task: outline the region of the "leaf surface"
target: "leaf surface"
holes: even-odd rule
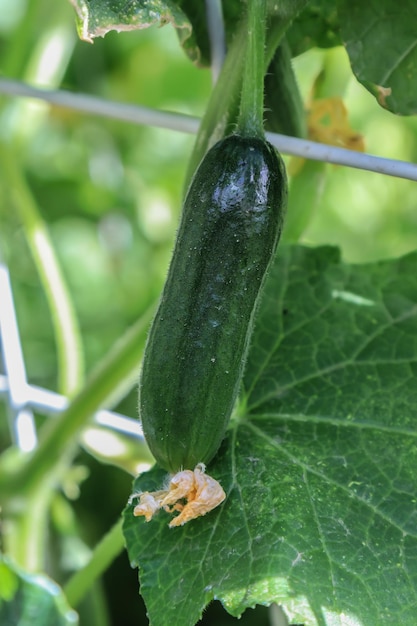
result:
[[[417,449],[416,445],[417,367],[417,253],[398,260],[359,266],[344,265],[334,248],[282,247],[268,280],[258,316],[246,370],[242,400],[226,438],[208,471],[220,480],[228,496],[224,504],[204,517],[176,529],[168,529],[169,516],[162,511],[149,523],[133,517],[131,505],[125,510],[124,529],[130,561],[139,568],[141,589],[152,626],[192,626],[198,621],[206,604],[216,597],[232,615],[240,615],[248,606],[280,602],[293,621],[310,626],[385,626],[392,624],[414,626],[417,609]],[[136,480],[135,490],[159,490],[165,476],[157,467]]]
[[[341,44],[338,12],[336,3],[332,0],[310,0],[306,6],[296,17],[292,23],[287,33],[287,37],[294,57],[314,47],[327,48],[336,46]]]
[[[162,26],[169,23],[176,29],[180,44],[193,63],[207,67],[210,63],[210,45],[207,24],[206,6],[204,2],[194,2],[194,0],[69,0],[74,7],[76,12],[80,38],[91,43],[97,37],[102,37],[111,31],[127,31],[144,29],[154,25]],[[226,36],[229,44],[235,33],[236,26],[242,16],[242,6],[240,0],[229,0],[223,8],[223,17]]]
[[[193,36],[191,23],[178,4],[172,0],[69,0],[76,10],[80,39],[92,43],[94,38],[104,36],[111,31],[129,31],[143,29],[155,25],[161,26],[171,23],[177,31],[179,39],[192,60],[199,61],[201,54]]]
[[[370,0],[366,2],[359,0],[341,0],[339,5],[340,21],[342,38],[346,47],[354,73],[359,81],[374,95],[381,106],[397,114],[410,115],[417,114],[417,3],[413,0]]]
[[[10,626],[75,626],[79,623],[77,615],[69,606],[59,586],[43,574],[29,574],[12,565],[10,561],[0,557],[0,624]]]

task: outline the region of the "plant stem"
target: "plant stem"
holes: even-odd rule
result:
[[[212,92],[207,108],[201,121],[193,150],[189,161],[185,179],[184,190],[188,189],[189,183],[199,163],[209,147],[226,135],[230,133],[235,122],[238,109],[239,95],[241,83],[247,27],[246,20],[242,20],[229,48],[219,76]]]
[[[2,549],[4,553],[8,555],[21,567],[27,572],[42,571],[45,566],[45,550],[47,527],[48,509],[52,493],[48,485],[42,485],[31,493],[29,498],[25,499],[16,498],[10,503],[6,503],[2,510],[3,526],[3,544]]]
[[[79,329],[71,298],[51,241],[46,225],[41,216],[34,198],[27,184],[16,158],[11,149],[0,145],[0,161],[2,166],[3,176],[7,183],[12,202],[19,215],[49,306],[53,323],[58,355],[59,386],[63,395],[71,395],[81,384],[84,374],[83,354]]]
[[[248,40],[246,50],[239,118],[238,119],[238,129],[240,134],[248,136],[264,137],[263,122],[263,95],[265,64],[266,16],[266,0],[248,0],[247,29]]]
[[[248,25],[247,20],[243,19],[237,29],[233,40],[229,46],[222,69],[212,93],[204,115],[201,121],[192,154],[190,158],[185,179],[184,190],[187,190],[193,174],[207,150],[217,141],[234,131],[239,112],[239,97],[241,89],[244,65],[246,56],[247,34]],[[266,55],[263,68],[265,72],[283,35],[291,22],[292,16],[285,18],[271,18],[266,36]]]
[[[89,589],[123,549],[124,545],[124,539],[122,531],[122,520],[120,519],[104,537],[95,548],[91,558],[85,567],[74,574],[66,584],[64,588],[64,592],[71,607],[77,607]]]

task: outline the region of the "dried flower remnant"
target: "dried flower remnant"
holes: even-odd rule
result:
[[[139,503],[135,507],[133,512],[134,516],[144,516],[148,523],[157,511],[161,508],[170,513],[179,512],[170,522],[169,527],[181,526],[193,519],[203,516],[215,508],[225,500],[226,494],[218,481],[205,473],[205,467],[204,463],[198,463],[194,470],[183,470],[172,476],[167,489],[154,492],[145,492],[131,495],[130,502],[135,498],[139,498]]]
[[[348,118],[348,112],[342,100],[337,97],[314,100],[310,103],[308,115],[308,124],[309,138],[314,141],[358,151],[363,153],[365,149],[363,136],[359,133],[351,128]]]

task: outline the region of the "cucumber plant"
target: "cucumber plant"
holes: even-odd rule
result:
[[[140,473],[134,483],[135,497],[84,566],[80,565],[80,509],[69,502],[83,473],[74,466],[79,442],[87,434],[98,442],[101,432],[87,426],[91,413],[122,398],[118,410],[135,417],[137,411],[137,390],[123,397],[133,377],[136,382],[150,318],[139,320],[82,387],[66,411],[54,420],[35,416],[40,441],[29,455],[13,445],[0,457],[1,546],[7,558],[0,558],[0,624],[13,624],[32,615],[45,626],[111,624],[105,605],[116,606],[126,623],[147,623],[128,578],[136,576],[122,558],[111,567],[104,595],[91,593],[93,584],[125,545],[132,565],[139,565],[140,590],[152,626],[192,626],[202,617],[204,624],[232,623],[242,615],[241,624],[415,626],[417,565],[413,556],[416,552],[416,441],[412,421],[415,407],[416,255],[393,259],[412,248],[416,224],[404,208],[413,196],[414,187],[342,168],[307,162],[296,174],[289,167],[291,187],[283,237],[297,243],[316,204],[322,167],[333,191],[325,190],[324,200],[303,240],[311,246],[281,245],[269,268],[286,194],[281,160],[264,141],[258,72],[265,75],[266,126],[291,135],[305,135],[303,105],[294,89],[290,58],[310,47],[340,44],[334,56],[322,50],[306,56],[309,74],[303,78],[308,107],[311,100],[340,96],[335,86],[352,77],[346,50],[362,85],[367,85],[382,106],[406,115],[416,113],[415,35],[409,25],[416,21],[413,2],[341,0],[339,2],[267,1],[268,22],[264,23],[263,6],[246,0],[228,0],[222,4],[226,23],[227,56],[219,80],[206,101],[206,111],[190,162],[184,212],[172,260],[182,281],[176,285],[171,269],[160,307],[168,313],[169,338],[159,335],[165,325],[157,318],[148,338],[141,390],[149,390],[143,413],[154,401],[146,433],[159,463],[145,473],[144,443],[115,432],[104,440],[100,458],[125,469],[119,474],[83,454],[82,463],[91,466],[91,479],[80,488],[81,506],[93,521],[91,543],[118,517],[131,489],[131,475]],[[44,271],[52,244],[57,243],[77,304],[87,295],[89,278],[95,283],[80,309],[81,329],[88,328],[87,363],[94,363],[98,343],[104,353],[133,311],[135,319],[156,293],[147,253],[161,252],[146,236],[151,231],[132,228],[131,256],[118,244],[92,265],[68,254],[68,241],[82,241],[80,223],[88,222],[94,241],[107,209],[124,200],[127,219],[139,225],[132,196],[123,194],[145,162],[154,177],[151,186],[163,185],[167,146],[163,146],[164,164],[155,150],[138,150],[138,139],[129,127],[120,157],[135,166],[106,180],[106,193],[97,194],[105,155],[117,156],[120,127],[89,118],[54,115],[45,106],[41,118],[6,98],[1,177],[7,199],[2,213],[1,252],[9,257],[24,337],[35,336],[47,316],[35,300],[32,276],[22,278],[27,257],[15,230],[16,221],[36,254],[44,291],[54,293],[56,318],[64,330],[67,316],[60,305],[63,278]],[[204,3],[189,0],[73,0],[86,40],[109,30],[171,20],[194,59],[208,59]],[[141,60],[152,57],[140,34],[109,38],[92,49],[81,43],[64,83],[75,91],[84,90],[86,81],[76,82],[80,71],[96,69],[88,84],[97,85],[100,64],[88,62],[91,54],[116,53],[124,61],[132,41],[130,69],[106,63],[106,78],[130,88],[116,97],[145,93]],[[43,70],[51,41],[62,41],[62,30],[56,39],[56,11],[50,12],[46,0],[34,0],[22,21],[24,37],[7,37],[4,76],[15,76],[27,57],[34,63],[19,78],[31,76],[37,58]],[[250,185],[252,195],[267,198],[260,213],[272,226],[262,236],[265,250],[255,236],[257,232],[249,210],[244,220],[239,212],[225,211],[222,230],[215,209],[220,207],[218,192],[229,189],[232,168],[242,174],[267,172],[270,196],[277,193],[279,213],[268,212],[268,195]],[[410,160],[416,142],[412,119],[398,121],[359,96],[354,105],[361,131],[367,136],[367,110],[377,128],[378,151]],[[62,150],[73,119],[78,136],[101,156],[86,181],[84,163],[79,165],[79,180],[57,185],[84,151]],[[50,366],[50,351],[29,347],[29,379],[54,388],[55,378],[42,378]],[[178,354],[202,338],[217,360],[204,363],[203,349],[187,352],[187,361],[174,364]],[[332,247],[312,249],[315,242],[341,242],[344,256],[367,265],[347,265]],[[22,412],[44,396],[23,384]],[[185,411],[169,420],[155,411],[183,403]],[[44,570],[63,583],[66,598],[37,573]],[[265,57],[258,46],[244,54],[249,38],[266,37]],[[258,258],[254,274],[241,265],[243,248],[246,260]],[[42,221],[50,221],[52,242],[46,248]],[[153,415],[168,436],[162,440],[152,430]],[[181,96],[191,98],[199,90],[193,80]],[[108,268],[123,279],[114,293]],[[337,76],[323,86],[330,59]],[[17,400],[3,377],[2,397]],[[166,85],[152,64],[149,81]],[[146,368],[156,357],[161,381]],[[38,37],[49,18],[54,27],[46,38]],[[208,305],[218,297],[232,306],[219,309]],[[248,6],[258,18],[239,21]],[[209,189],[209,214],[199,188]],[[181,85],[171,64],[176,99]],[[82,198],[77,220],[67,219]],[[185,323],[182,343],[175,315]],[[277,157],[280,175],[268,177]],[[16,139],[17,152],[7,145],[7,136]],[[192,255],[196,240],[200,243],[200,257]],[[251,155],[237,165],[235,154]],[[233,406],[240,387],[238,410],[233,415]],[[233,268],[235,277],[229,283],[224,277]],[[106,341],[101,333],[104,326],[112,333]],[[204,381],[204,393],[198,394],[197,381]],[[2,334],[4,313],[2,294],[0,312]],[[221,155],[228,155],[226,168],[221,166]],[[129,450],[116,447],[128,439]],[[82,599],[95,605],[90,613]],[[190,257],[181,245],[183,233]]]

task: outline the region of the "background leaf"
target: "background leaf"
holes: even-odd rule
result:
[[[178,0],[178,4],[187,16],[193,28],[193,35],[197,43],[200,55],[198,61],[200,65],[209,66],[211,56],[209,38],[207,27],[206,6],[206,2],[196,2],[193,0]],[[246,8],[242,4],[242,0],[228,0],[228,2],[224,2],[222,8],[226,39],[229,45],[233,38],[238,23],[244,14],[243,9]],[[189,51],[185,47],[185,50],[193,61],[193,58]]]
[[[204,518],[170,531],[165,512],[149,524],[132,516],[132,507],[125,509],[125,534],[131,563],[139,564],[141,589],[153,626],[195,624],[209,600],[219,598],[230,613],[239,616],[246,608],[275,601],[283,604],[291,618],[306,625],[354,624],[364,626],[385,626],[390,623],[414,626],[417,607],[416,579],[417,519],[417,457],[414,410],[417,399],[415,380],[417,344],[417,253],[398,260],[358,266],[343,265],[335,248],[311,249],[296,247],[282,248],[265,289],[248,362],[242,404],[209,473],[222,482],[228,496],[225,504]],[[164,476],[157,468],[137,480],[135,490],[159,489]]]
[[[0,558],[0,624],[7,626],[31,626],[38,624],[44,626],[76,626],[78,619],[76,613],[70,609],[63,594],[57,584],[44,575],[26,573],[16,568],[10,562]]]
[[[169,0],[70,0],[76,11],[78,19],[78,26],[81,39],[92,42],[95,37],[103,36],[112,31],[129,31],[143,29],[155,25],[163,26],[170,22],[176,29],[181,43],[194,61],[198,61],[200,57],[200,52],[193,37],[191,24],[176,2]]]
[[[339,7],[341,34],[349,55],[353,71],[358,79],[376,98],[380,105],[397,114],[410,115],[417,113],[417,98],[416,94],[417,80],[417,4],[411,0],[400,2],[393,0],[372,0],[365,2],[358,0],[341,0]]]
[[[112,30],[121,31],[127,31],[144,29],[154,25],[162,26],[169,23],[175,28],[181,45],[191,61],[201,66],[210,66],[210,46],[207,28],[206,7],[204,2],[197,3],[192,0],[114,0],[69,0],[76,10],[80,37],[86,41],[92,42],[94,38],[103,36]],[[237,23],[242,18],[242,5],[241,0],[231,0],[223,6],[223,16],[226,34],[228,41],[233,37]]]
[[[327,48],[340,45],[339,23],[337,6],[334,0],[311,0],[304,9],[295,19],[287,32],[287,36],[293,55],[296,56],[314,47]]]

